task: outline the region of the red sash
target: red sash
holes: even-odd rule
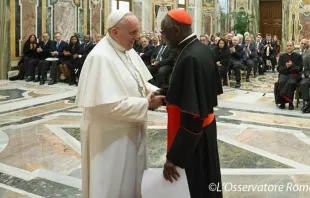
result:
[[[180,112],[181,114],[180,108],[174,105],[167,105],[168,118],[168,122],[167,141],[167,149],[169,150],[174,140],[178,130],[180,126]],[[214,113],[210,114],[209,114],[207,118],[205,118],[203,123],[203,127],[205,127],[212,123],[212,122],[214,119]],[[192,115],[196,118],[200,117],[197,115],[196,115]]]

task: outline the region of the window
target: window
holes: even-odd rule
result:
[[[112,3],[112,10],[116,10],[119,9],[128,11],[132,11],[132,0],[113,0]]]
[[[186,10],[186,4],[185,0],[178,0],[178,8],[180,8]]]

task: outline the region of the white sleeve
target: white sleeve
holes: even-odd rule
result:
[[[118,120],[123,120],[127,122],[146,122],[148,118],[147,117],[149,103],[148,105],[148,99],[146,98],[133,97],[129,97],[119,102],[101,105],[99,106],[103,107],[104,112],[105,116],[109,116],[111,118]]]
[[[147,89],[149,93],[159,90],[159,88],[155,86],[148,82],[146,84],[146,89]]]

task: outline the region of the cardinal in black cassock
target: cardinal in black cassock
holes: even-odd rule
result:
[[[164,179],[172,181],[178,178],[176,167],[184,168],[186,173],[191,198],[222,198],[221,185],[221,178],[217,139],[217,131],[216,122],[213,109],[217,104],[217,95],[222,94],[222,89],[219,75],[212,53],[211,49],[201,43],[191,29],[192,20],[190,16],[186,11],[179,9],[172,9],[163,20],[161,26],[163,35],[169,46],[177,49],[178,55],[171,78],[169,90],[160,90],[160,94],[165,94],[168,114],[168,141],[167,160],[164,166]],[[213,191],[209,190],[209,184],[217,184],[218,190]]]

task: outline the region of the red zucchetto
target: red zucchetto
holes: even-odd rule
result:
[[[180,23],[183,24],[187,25],[191,25],[192,24],[192,20],[190,15],[183,9],[173,9],[169,11],[168,14],[171,18]]]

